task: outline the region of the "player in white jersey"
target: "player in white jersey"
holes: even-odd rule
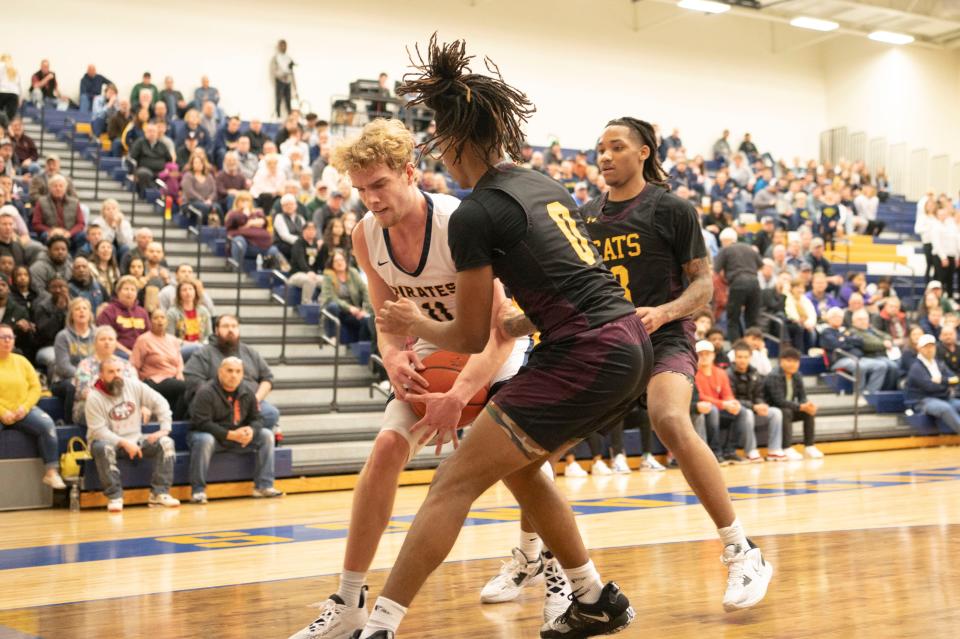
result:
[[[496,330],[496,321],[491,321],[491,336],[483,353],[472,355],[449,393],[431,393],[417,370],[423,368],[422,360],[438,348],[422,340],[409,345],[404,337],[388,334],[379,335],[379,348],[396,397],[385,408],[381,429],[355,488],[343,570],[338,591],[323,603],[318,618],[290,639],[347,639],[367,621],[365,578],[392,513],[398,478],[404,467],[434,436],[438,425],[456,424],[465,405],[482,387],[510,379],[525,361],[528,340],[509,340]],[[353,231],[353,252],[368,278],[371,300],[378,311],[386,301],[409,298],[434,320],[452,320],[457,314],[456,270],[447,242],[447,222],[460,201],[452,196],[423,193],[418,189],[412,160],[414,138],[399,121],[377,119],[365,126],[360,137],[340,145],[334,153],[333,164],[341,173],[348,172],[369,211]],[[538,550],[524,565],[523,584],[539,578],[546,568]],[[417,417],[406,400],[413,395],[427,406],[423,420]],[[502,302],[507,300],[499,283],[495,283],[495,297]],[[436,442],[438,452],[444,442]],[[556,572],[563,579],[557,563]]]

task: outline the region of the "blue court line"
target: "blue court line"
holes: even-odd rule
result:
[[[305,524],[222,531],[210,531],[187,534],[112,540],[0,550],[0,571],[35,567],[257,546],[346,538],[348,529],[348,521],[330,524]],[[757,486],[732,486],[727,489],[736,498],[767,498],[907,485],[913,481],[928,483],[960,479],[960,466],[917,471],[885,472],[859,480],[843,479],[812,479],[784,483],[779,489],[773,481]],[[698,499],[689,490],[627,496],[570,501],[575,513],[582,516],[698,504]],[[520,520],[520,511],[517,505],[473,509],[465,522],[464,526],[482,526]],[[407,530],[415,515],[393,517],[387,533],[399,533]],[[912,481],[896,481],[894,476]]]

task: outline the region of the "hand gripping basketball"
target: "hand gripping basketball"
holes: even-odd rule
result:
[[[459,444],[457,429],[473,421],[487,401],[488,390],[486,386],[477,391],[473,397],[466,401],[451,391],[459,375],[469,360],[469,356],[443,351],[439,351],[424,359],[424,369],[419,372],[428,383],[431,392],[418,394],[409,393],[407,397],[412,409],[421,419],[410,430],[421,435],[420,441],[423,445],[436,435],[436,452],[439,453],[444,443],[452,441],[455,449]]]

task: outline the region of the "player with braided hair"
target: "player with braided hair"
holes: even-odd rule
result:
[[[587,637],[613,633],[627,626],[636,616],[626,597],[613,582],[604,585],[583,544],[570,506],[539,468],[549,455],[622,418],[644,389],[651,369],[652,351],[644,325],[591,244],[567,190],[545,176],[504,161],[504,154],[517,158],[523,142],[522,125],[534,110],[526,95],[505,83],[495,65],[487,59],[488,75],[472,74],[463,41],[440,45],[433,36],[425,60],[419,53],[399,92],[436,111],[437,134],[430,144],[462,187],[473,189],[450,219],[448,240],[457,271],[456,288],[461,311],[452,321],[437,321],[422,314],[417,306],[404,299],[385,303],[377,318],[382,332],[419,337],[453,352],[480,352],[491,332],[492,280],[499,277],[539,331],[542,339],[521,371],[496,392],[458,449],[440,466],[365,628],[354,639],[392,639],[415,594],[450,551],[473,501],[502,478],[564,569],[573,592],[568,610],[542,626],[541,637]],[[443,434],[445,424],[428,424]]]
[[[689,413],[693,381],[697,368],[692,313],[708,304],[712,295],[712,275],[696,208],[670,192],[656,153],[655,132],[649,123],[629,116],[609,121],[599,140],[597,162],[610,191],[580,208],[591,238],[636,309],[652,339],[655,362],[646,395],[639,400],[646,407],[655,433],[676,458],[685,477],[714,522],[724,545],[722,560],[730,572],[722,605],[728,611],[751,607],[763,599],[772,575],[772,566],[765,561],[759,549],[749,541],[735,513],[716,460],[708,445],[695,433]],[[666,280],[648,277],[650,273],[666,274]],[[657,399],[647,403],[647,395]]]

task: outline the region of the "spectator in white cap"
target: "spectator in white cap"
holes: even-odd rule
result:
[[[700,401],[709,402],[712,406],[710,411],[705,417],[708,443],[721,465],[748,462],[745,458],[738,455],[736,451],[748,427],[752,427],[750,421],[753,415],[748,415],[734,395],[728,377],[724,371],[714,365],[716,354],[714,344],[706,340],[699,340],[695,346],[698,357],[698,370],[694,378]],[[725,431],[725,435],[720,435],[721,428]]]
[[[956,312],[957,308],[953,300],[949,297],[943,295],[943,286],[940,280],[933,279],[927,283],[924,296],[919,305],[918,310],[921,316],[926,315],[928,309],[932,304],[928,302],[929,295],[933,295],[939,303],[944,313],[949,313]]]
[[[574,188],[573,195],[575,201],[578,207],[583,206],[590,199],[587,182],[583,181],[576,183]]]
[[[916,413],[921,413],[929,416],[950,428],[954,433],[960,433],[960,400],[953,398],[953,390],[960,381],[956,373],[937,357],[937,340],[933,335],[925,334],[917,341],[918,355],[909,370],[906,381],[904,399],[905,405]]]

